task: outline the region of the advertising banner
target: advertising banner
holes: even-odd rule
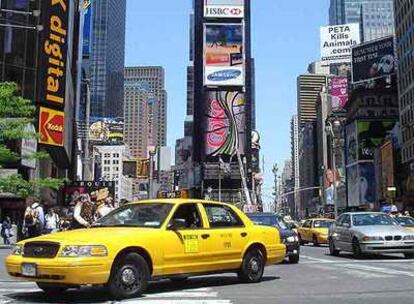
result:
[[[103,118],[94,121],[90,126],[89,131],[89,136],[91,141],[104,143],[108,143],[123,142],[123,137],[124,123],[123,119]]]
[[[109,199],[113,201],[115,194],[115,182],[111,181],[100,181],[96,182],[90,181],[77,181],[65,186],[63,189],[63,197],[65,206],[75,206],[79,198],[83,194],[87,194],[90,200],[95,201],[100,201]]]
[[[91,0],[84,0],[84,18],[83,25],[84,23],[83,32],[83,57],[85,58],[89,58],[91,53],[92,43],[91,38],[92,40],[92,23],[93,19],[92,12],[92,4]]]
[[[382,121],[379,120],[375,121],[357,121],[358,145],[359,150],[358,155],[358,160],[373,160],[374,158],[375,149],[380,147],[389,132],[394,128],[396,121]]]
[[[39,102],[63,108],[65,99],[66,74],[67,62],[68,24],[69,0],[62,0],[58,1],[43,1],[42,10],[42,24],[44,27],[40,32],[40,46],[38,70],[39,76]]]
[[[374,79],[394,74],[395,72],[395,63],[394,40],[393,36],[362,44],[357,46],[352,49],[352,79],[353,83],[356,83]]]
[[[380,149],[382,178],[381,184],[381,188],[383,196],[383,197],[387,197],[388,195],[388,187],[392,187],[395,186],[394,181],[394,154],[392,141],[388,141],[387,143],[383,145]]]
[[[205,153],[206,157],[213,157],[223,155],[234,155],[237,149],[241,154],[245,154],[246,144],[246,102],[244,93],[238,92],[216,91],[211,91],[206,94],[206,98],[204,108],[203,131],[204,135]]]
[[[31,159],[26,157],[32,155],[37,152],[37,138],[23,138],[21,144],[21,158],[22,156],[21,162],[22,166],[28,167],[34,169],[36,168],[36,159]],[[28,124],[25,129],[25,132],[29,134],[36,134],[36,132],[35,128],[32,124]]]
[[[348,79],[345,77],[330,77],[329,80],[329,94],[331,98],[332,108],[333,111],[336,111],[344,109],[348,101]]]
[[[321,42],[321,60],[327,64],[340,63],[347,62],[351,62],[352,47],[358,45],[360,42],[360,31],[359,24],[355,23],[356,24],[349,24],[329,26],[324,26],[320,28]]]
[[[58,111],[43,107],[39,107],[39,143],[52,146],[58,146],[62,147],[64,144],[64,112]]]
[[[204,17],[207,18],[244,18],[244,0],[204,0]]]
[[[357,135],[356,124],[357,123],[353,122],[346,126],[346,142],[347,164],[351,165],[351,164],[355,163],[358,159],[358,142]]]
[[[207,86],[244,86],[244,50],[243,43],[244,33],[244,28],[242,24],[205,24],[204,29],[204,84]]]
[[[348,207],[357,207],[370,204],[375,203],[376,199],[376,190],[375,171],[375,167],[373,162],[360,162],[348,168],[347,169],[348,200]]]

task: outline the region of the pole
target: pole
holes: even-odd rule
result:
[[[219,200],[221,203],[221,183],[222,185],[221,180],[221,161],[219,164]]]
[[[256,191],[255,186],[255,175],[256,174],[252,173],[252,196],[253,200],[252,200],[254,205],[258,204],[257,203]]]
[[[252,205],[251,200],[250,194],[248,189],[247,184],[244,168],[243,162],[239,151],[240,150],[236,149],[237,159],[238,159],[239,167],[240,172],[242,181],[243,189],[245,196],[248,207]]]
[[[149,180],[148,182],[149,186],[148,195],[148,199],[150,199],[152,198],[153,190],[153,160],[155,153],[155,151],[150,151],[149,154],[150,158],[149,165]]]
[[[337,184],[336,186],[337,178],[336,159],[335,143],[335,139],[334,134],[332,129],[332,158],[333,170],[334,170],[333,174],[334,178],[333,183],[333,191],[334,211],[335,218],[337,218],[338,214],[337,201]]]

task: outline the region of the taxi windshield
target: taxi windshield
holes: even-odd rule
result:
[[[126,205],[115,210],[106,216],[97,221],[94,226],[101,227],[118,227],[122,226],[131,227],[137,227],[160,228],[166,219],[173,205],[166,203],[147,203],[143,204],[136,204]]]
[[[314,223],[314,228],[329,228],[332,224],[333,222],[332,221],[320,220],[315,220]]]
[[[410,217],[399,217],[395,219],[402,225],[405,226],[414,226],[414,219]]]
[[[357,215],[353,215],[353,225],[356,226],[366,226],[375,225],[388,226],[395,225],[397,224],[394,219],[393,219],[389,216],[385,214],[355,214]]]

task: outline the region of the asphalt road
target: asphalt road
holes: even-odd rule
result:
[[[300,263],[296,265],[282,264],[267,268],[264,279],[260,284],[240,284],[233,274],[193,278],[184,283],[172,283],[168,281],[164,281],[151,284],[147,293],[141,298],[122,301],[122,303],[137,304],[262,304],[268,303],[277,304],[351,303],[378,304],[386,303],[407,304],[414,304],[414,260],[407,260],[400,256],[375,256],[366,258],[362,260],[354,260],[351,255],[344,254],[339,257],[328,256],[326,247],[315,248],[311,246],[304,246],[302,250],[302,255]],[[75,290],[63,294],[59,298],[49,299],[32,283],[18,282],[12,280],[5,275],[3,266],[1,262],[0,270],[0,303],[118,303],[111,300],[103,290],[98,288],[84,288],[79,291]],[[2,249],[0,253],[0,262],[9,251]]]

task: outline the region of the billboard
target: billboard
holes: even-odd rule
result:
[[[207,86],[244,86],[244,28],[243,24],[204,24],[204,84]]]
[[[43,28],[40,32],[40,46],[38,70],[39,76],[39,102],[63,108],[65,99],[66,74],[68,33],[68,17],[70,5],[69,0],[61,0],[59,1],[44,1],[44,5],[42,5],[42,22]]]
[[[123,164],[123,175],[133,178],[148,179],[149,173],[149,159],[141,158],[132,160],[124,161]]]
[[[90,125],[89,130],[89,137],[91,141],[104,143],[109,142],[113,143],[116,142],[122,142],[123,140],[124,123],[123,119],[102,118],[96,120]]]
[[[373,160],[374,158],[375,149],[381,146],[385,138],[390,132],[394,128],[396,121],[391,121],[378,120],[374,121],[358,121],[357,124],[358,150],[358,160]]]
[[[358,163],[348,168],[347,169],[348,200],[348,207],[357,207],[372,204],[376,202],[376,188],[375,171],[375,167],[373,162],[358,162]]]
[[[27,158],[37,152],[37,139],[36,137],[34,138],[23,138],[21,142],[21,158],[22,156],[21,162],[22,166],[28,167],[34,169],[36,168],[36,159],[31,158]],[[35,135],[33,134],[37,134],[35,128],[33,124],[28,124],[25,129],[25,133]]]
[[[347,62],[351,62],[352,47],[360,43],[360,29],[359,24],[355,23],[356,24],[349,24],[329,26],[324,26],[320,28],[321,42],[321,60],[327,64],[340,63]]]
[[[328,81],[329,89],[329,93],[331,100],[332,110],[334,111],[343,110],[346,105],[348,101],[348,79],[345,77],[330,77]]]
[[[204,17],[207,18],[244,18],[244,0],[204,0]]]
[[[58,146],[62,147],[64,144],[64,112],[58,111],[43,107],[39,107],[39,143],[52,146]]]
[[[84,15],[83,26],[83,49],[82,54],[84,58],[89,58],[89,57],[91,53],[92,43],[91,38],[92,40],[92,24],[93,20],[92,9],[92,1],[90,0],[84,0],[84,4],[83,11]]]
[[[396,71],[396,66],[394,47],[394,38],[393,36],[362,44],[357,46],[352,49],[352,79],[353,83],[356,83],[374,79],[383,77],[394,74]]]
[[[346,142],[347,164],[351,164],[355,163],[358,159],[358,142],[357,135],[356,124],[357,123],[353,122],[346,126]]]
[[[70,206],[74,207],[79,199],[80,195],[85,194],[89,195],[90,199],[93,201],[101,201],[107,199],[113,200],[115,196],[115,182],[111,181],[76,181],[63,187],[63,197],[65,206]]]
[[[394,181],[394,154],[393,145],[392,141],[389,141],[383,145],[380,149],[381,165],[381,172],[382,170],[381,178],[382,176],[381,184],[381,188],[383,197],[388,197],[388,190],[387,192],[388,187],[392,187],[395,186]]]
[[[234,155],[237,148],[241,155],[245,153],[247,140],[246,127],[246,102],[244,93],[239,92],[217,91],[210,91],[206,93],[206,99],[204,105],[203,132],[204,136],[205,154],[208,158],[223,155]]]

